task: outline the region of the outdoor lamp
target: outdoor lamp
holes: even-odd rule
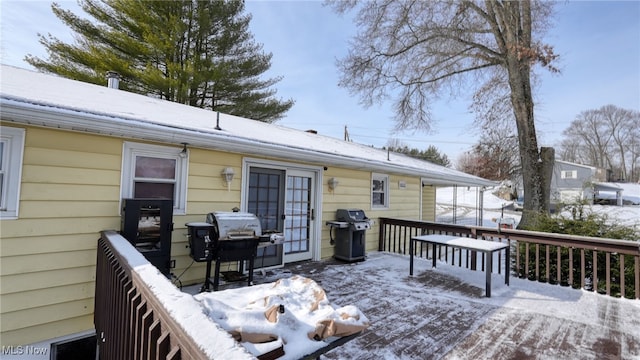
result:
[[[188,152],[187,147],[188,143],[184,142],[180,144],[184,145],[182,151],[177,155],[182,158],[186,158],[188,156]]]
[[[222,172],[221,174],[224,181],[227,183],[228,191],[230,191],[230,185],[234,177],[235,173],[232,167],[226,167]]]
[[[335,190],[335,189],[339,183],[339,181],[334,177],[333,177],[328,180],[328,186],[330,190]]]

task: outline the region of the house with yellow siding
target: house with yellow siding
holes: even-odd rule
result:
[[[409,157],[321,135],[223,114],[118,90],[3,65],[0,74],[0,184],[1,188],[0,231],[0,339],[4,356],[11,356],[16,349],[42,350],[48,356],[75,340],[94,336],[93,314],[97,239],[101,230],[121,230],[123,199],[163,195],[173,199],[173,229],[171,233],[171,271],[168,276],[184,285],[201,282],[204,264],[193,261],[189,254],[186,223],[204,221],[207,214],[214,211],[248,210],[262,192],[271,196],[267,201],[281,215],[277,229],[289,235],[277,256],[279,264],[306,260],[317,261],[335,255],[326,221],[334,220],[338,208],[359,208],[373,221],[380,217],[435,220],[435,187],[452,185],[473,186],[493,185],[490,181]],[[365,251],[377,250],[377,227],[373,226],[366,234]],[[306,210],[300,215],[285,215],[286,209],[298,206]],[[304,232],[287,232],[289,226],[304,227]],[[233,175],[228,182],[224,174]]]

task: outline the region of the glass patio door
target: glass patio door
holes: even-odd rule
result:
[[[293,262],[311,259],[313,254],[315,213],[315,172],[293,169],[280,169],[250,166],[249,171],[249,178],[247,196],[247,211],[256,215],[260,221],[263,231],[274,231],[283,232],[285,239],[284,244],[260,248],[255,262],[255,268],[278,266],[284,263]]]
[[[284,230],[283,224],[284,204],[285,171],[280,169],[275,169],[256,167],[250,167],[249,176],[247,203],[247,211],[257,216],[261,224],[261,228],[263,232],[271,231],[280,232]],[[254,267],[259,268],[281,266],[284,260],[283,247],[281,244],[264,247],[260,247],[257,254]]]
[[[310,171],[296,170],[287,170],[284,222],[284,234],[285,238],[284,251],[284,259],[285,263],[312,259],[312,234],[314,234],[313,228],[315,221],[314,185],[315,173]]]

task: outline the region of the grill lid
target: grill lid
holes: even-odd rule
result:
[[[337,209],[336,214],[336,221],[328,221],[325,223],[333,228],[345,229],[349,229],[355,231],[363,230],[367,230],[371,228],[373,224],[373,221],[366,217],[365,212],[360,209]]]
[[[207,223],[213,224],[217,226],[220,240],[242,239],[243,238],[262,236],[262,231],[259,219],[254,214],[245,212],[231,212],[217,211],[207,214]]]
[[[339,221],[352,223],[357,222],[364,222],[369,221],[365,214],[363,210],[359,209],[338,209],[336,213],[336,220]]]

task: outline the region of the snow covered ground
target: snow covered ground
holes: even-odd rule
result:
[[[519,221],[522,213],[512,210],[512,201],[504,200],[494,195],[489,191],[485,191],[484,196],[483,219],[482,226],[491,227],[498,226],[497,222],[501,217],[513,219],[516,225]],[[613,206],[609,205],[593,205],[585,207],[590,211],[607,216],[611,221],[623,226],[634,227],[640,231],[640,205]],[[458,187],[457,192],[457,224],[476,225],[476,205],[479,192],[474,188]],[[438,188],[436,195],[436,220],[451,223],[453,216],[453,188]],[[625,193],[629,196],[633,196],[637,190],[640,199],[640,184],[626,184]],[[567,212],[562,215],[569,217]]]

